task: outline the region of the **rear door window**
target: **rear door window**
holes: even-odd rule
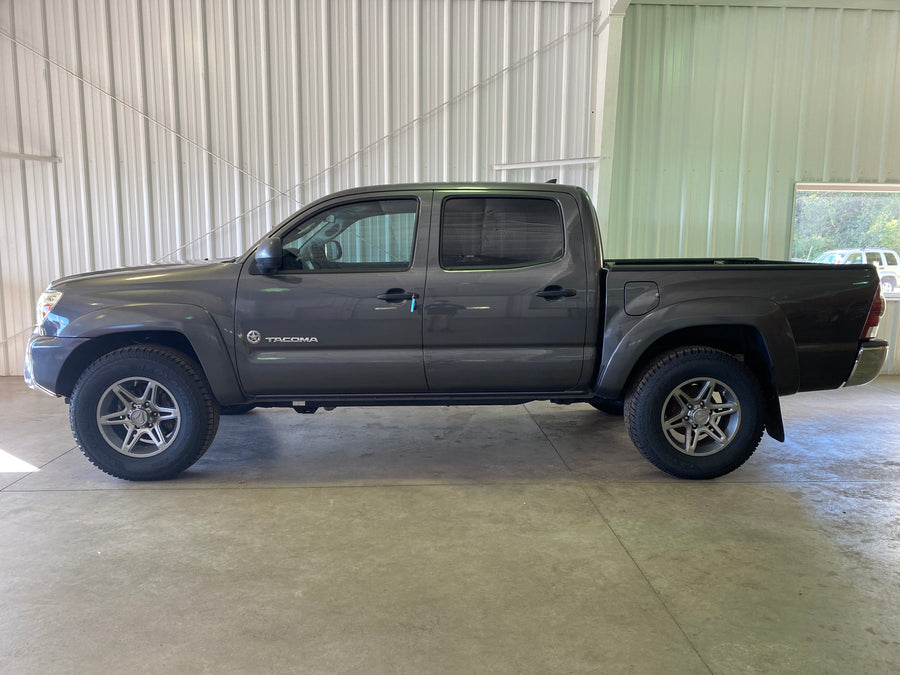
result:
[[[524,267],[555,261],[563,256],[565,239],[563,221],[559,204],[552,199],[540,198],[487,197],[452,197],[445,200],[443,207],[440,252],[441,267],[445,269],[487,269]]]

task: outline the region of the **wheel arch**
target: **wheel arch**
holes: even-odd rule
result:
[[[142,344],[163,346],[180,352],[196,363],[201,363],[190,341],[182,334],[174,331],[131,331],[98,336],[87,340],[72,352],[62,366],[57,381],[57,392],[69,398],[79,377],[91,364],[103,355],[121,348]]]
[[[644,355],[628,382],[626,389],[631,387],[633,381],[646,366],[666,351],[680,347],[691,346],[700,346],[721,350],[743,361],[755,375],[761,384],[766,400],[766,409],[765,422],[767,433],[778,441],[784,441],[785,435],[778,393],[771,356],[764,340],[758,328],[747,325],[730,325],[724,326],[708,325],[687,328],[668,334],[652,345]]]
[[[204,309],[187,305],[161,304],[149,304],[109,308],[81,317],[66,328],[65,336],[87,338],[68,357],[61,367],[55,391],[69,398],[79,376],[100,356],[123,347],[139,344],[153,344],[176,350],[197,363],[205,375],[215,399],[222,405],[242,403],[247,400],[240,387],[229,350],[216,322]]]
[[[787,317],[774,302],[752,298],[714,298],[675,304],[650,313],[636,321],[625,334],[607,361],[597,380],[595,394],[601,398],[622,400],[647,366],[662,353],[678,347],[703,346],[724,351],[746,363],[762,384],[767,401],[766,426],[769,435],[780,441],[784,441],[784,430],[778,396],[796,393],[799,386],[799,362],[797,349]]]

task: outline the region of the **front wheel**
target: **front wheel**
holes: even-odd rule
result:
[[[705,347],[690,347],[664,353],[646,369],[625,401],[625,420],[632,441],[642,454],[659,469],[676,477],[692,479],[709,479],[724,475],[738,468],[752,455],[761,440],[764,424],[764,395],[758,379],[746,365],[725,352]]]
[[[70,401],[70,423],[80,449],[93,464],[110,475],[127,480],[159,480],[173,477],[186,469],[200,458],[214,438],[219,423],[219,411],[200,368],[178,351],[156,346],[134,346],[117,350],[103,356],[88,367],[76,383]]]

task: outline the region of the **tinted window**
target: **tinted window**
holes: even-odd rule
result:
[[[563,254],[564,232],[559,205],[551,199],[524,198],[464,197],[448,199],[444,202],[441,241],[441,267],[448,269],[517,267],[548,262],[559,258]]]
[[[887,265],[892,266],[898,266],[898,258],[894,253],[890,252],[885,252],[885,256]]]
[[[360,202],[345,204],[323,211],[304,221],[283,239],[282,269],[311,272],[320,271],[338,272],[397,271],[408,269],[411,263],[418,203],[416,199],[397,199]]]
[[[882,263],[880,255],[878,252],[866,252],[866,262],[873,265],[880,266]]]
[[[862,252],[856,252],[851,254],[843,261],[847,264],[859,264],[863,262],[862,256]]]

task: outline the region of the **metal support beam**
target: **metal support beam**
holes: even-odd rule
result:
[[[541,160],[512,163],[496,164],[492,165],[493,171],[502,171],[520,169],[542,168],[564,166],[574,166],[592,164],[599,162],[601,158],[598,156],[594,157],[590,157],[563,159]]]
[[[58,156],[46,156],[0,151],[0,159],[7,159],[31,161],[41,162],[58,163],[62,163],[62,158]]]
[[[593,40],[592,93],[592,116],[589,145],[590,152],[598,157],[590,193],[595,205],[602,235],[606,235],[609,220],[610,198],[618,96],[620,85],[620,67],[624,17],[631,0],[595,0],[594,11],[598,21]]]

